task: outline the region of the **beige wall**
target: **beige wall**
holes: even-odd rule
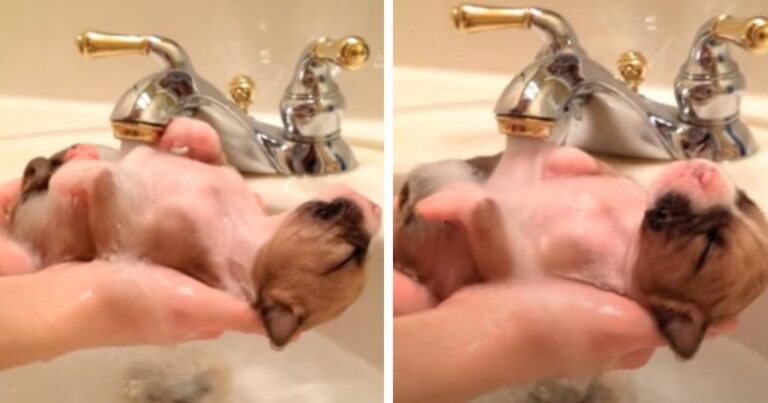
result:
[[[729,13],[739,16],[768,15],[768,2],[761,0],[594,0],[587,1],[548,0],[476,0],[477,4],[516,6],[540,6],[557,11],[569,21],[579,36],[580,42],[591,56],[608,67],[614,66],[618,54],[630,49],[641,50],[651,62],[646,83],[671,86],[678,69],[686,56],[695,33],[704,21],[721,13]],[[395,64],[399,66],[430,67],[451,70],[474,70],[505,74],[511,77],[532,61],[542,42],[535,32],[507,30],[470,34],[455,32],[448,13],[461,0],[395,0],[394,21],[395,25],[394,50]],[[753,55],[739,49],[732,50],[739,63],[748,81],[747,92],[768,94],[768,57]]]
[[[79,55],[74,44],[75,35],[87,28],[116,32],[161,34],[176,40],[187,50],[198,73],[221,88],[236,74],[247,73],[254,77],[258,86],[254,101],[254,111],[276,112],[280,97],[289,80],[299,54],[310,41],[321,36],[335,37],[356,34],[368,40],[372,53],[370,64],[356,72],[341,71],[338,80],[347,98],[349,117],[382,119],[383,112],[383,0],[290,0],[222,0],[216,1],[184,0],[74,0],[70,1],[18,0],[0,0],[0,95],[9,95],[112,102],[138,79],[163,67],[155,59],[138,56],[124,56],[108,59],[88,60]]]

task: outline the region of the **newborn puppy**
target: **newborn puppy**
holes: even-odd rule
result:
[[[287,213],[268,216],[240,175],[230,167],[210,165],[140,145],[115,162],[77,157],[63,164],[55,158],[32,160],[25,171],[22,194],[11,215],[10,234],[36,254],[41,267],[64,261],[100,258],[129,260],[144,259],[179,270],[203,282],[249,300],[260,314],[272,344],[281,348],[297,333],[337,317],[360,295],[364,280],[363,267],[371,237],[379,227],[379,209],[375,204],[347,188],[338,188]]]
[[[513,139],[513,147],[504,152],[491,175],[477,175],[472,163],[442,162],[417,168],[406,180],[399,198],[395,221],[395,266],[426,284],[438,299],[445,299],[462,286],[475,282],[502,280],[514,274],[516,279],[538,278],[543,274],[570,278],[629,296],[647,308],[655,318],[659,329],[677,355],[688,359],[695,354],[708,327],[736,316],[765,289],[768,270],[768,226],[760,210],[726,178],[716,164],[702,160],[684,161],[671,164],[649,192],[627,178],[618,175],[588,155],[576,149]],[[417,192],[415,187],[426,183],[426,192]]]
[[[715,163],[699,160],[692,162],[678,162],[670,165],[652,188],[653,202],[645,214],[640,231],[639,249],[633,270],[632,295],[653,313],[661,331],[672,343],[677,353],[684,358],[690,358],[696,351],[708,326],[734,317],[743,310],[765,289],[768,276],[768,225],[763,214],[752,200],[741,190],[736,189]]]

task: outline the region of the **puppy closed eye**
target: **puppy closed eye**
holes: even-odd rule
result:
[[[706,243],[704,248],[698,258],[696,264],[694,268],[694,275],[699,273],[703,267],[706,260],[709,255],[714,248],[722,244],[723,242],[721,235],[719,231],[715,229],[713,229],[704,234],[706,238]]]
[[[365,248],[359,246],[355,246],[352,251],[348,256],[338,263],[323,272],[323,275],[328,275],[336,272],[346,267],[351,263],[361,264],[364,256],[366,252]]]

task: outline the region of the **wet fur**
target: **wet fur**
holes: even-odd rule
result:
[[[688,198],[681,194],[669,193],[659,199],[653,207],[646,212],[641,230],[640,252],[633,271],[633,297],[650,310],[656,318],[660,330],[671,342],[676,352],[683,358],[690,358],[695,354],[708,327],[735,317],[764,291],[768,278],[768,225],[762,211],[740,190],[733,206],[716,206],[703,211],[694,211]]]
[[[662,196],[646,211],[640,231],[639,256],[635,262],[629,295],[649,310],[656,320],[659,329],[679,356],[687,359],[695,354],[709,326],[733,318],[744,309],[765,289],[768,278],[768,225],[762,212],[743,192],[739,191],[732,206],[715,206],[703,211],[694,211],[686,195],[670,193]],[[470,161],[452,160],[420,166],[410,173],[401,191],[395,221],[395,263],[397,268],[425,284],[440,301],[462,286],[504,276],[497,273],[489,273],[488,266],[480,261],[481,253],[472,253],[470,232],[450,222],[425,221],[414,212],[419,201],[452,183],[459,182],[483,183],[491,171],[477,169]],[[577,174],[615,175],[608,167],[596,161],[584,165],[586,170]],[[486,218],[472,218],[472,225],[484,224],[491,227],[501,219],[485,213]],[[484,247],[486,254],[498,255],[497,250],[508,247]],[[479,232],[488,233],[492,228],[475,228]],[[492,240],[485,240],[481,245],[491,245]],[[505,270],[512,271],[511,259]],[[500,244],[506,240],[495,238]],[[485,166],[496,167],[494,162]],[[476,210],[473,214],[484,214]]]
[[[65,150],[49,158],[38,157],[28,163],[22,182],[22,195],[11,212],[11,234],[18,241],[27,246],[37,255],[41,267],[65,261],[85,261],[114,254],[124,249],[137,252],[139,257],[179,270],[211,286],[232,291],[215,273],[214,266],[223,263],[212,258],[206,239],[209,234],[196,217],[194,208],[167,208],[156,206],[149,221],[138,224],[123,201],[131,195],[122,193],[112,170],[104,170],[88,180],[93,180],[93,190],[86,202],[66,207],[57,207],[51,203],[61,202],[61,198],[47,197],[49,182],[62,163]],[[241,290],[261,315],[271,341],[275,346],[283,347],[296,333],[337,317],[359,296],[363,288],[365,262],[371,235],[365,228],[363,212],[359,206],[344,197],[329,201],[309,201],[288,215],[265,245],[256,254],[252,267],[230,269],[230,275],[243,282],[251,282],[258,294],[254,296],[247,290]],[[118,227],[145,225],[137,231],[147,235],[137,239],[122,239]],[[66,215],[53,215],[52,211],[69,211]]]
[[[272,342],[279,347],[287,343],[297,331],[304,330],[338,317],[361,293],[364,285],[364,266],[371,235],[361,228],[363,214],[359,206],[344,198],[338,198],[328,202],[322,201],[307,201],[288,217],[258,255],[253,272],[253,282],[259,286],[258,294],[260,299],[257,303],[261,311]]]

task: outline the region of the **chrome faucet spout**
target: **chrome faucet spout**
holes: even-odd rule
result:
[[[761,17],[743,19],[724,15],[706,22],[697,34],[692,48],[676,79],[674,87],[678,108],[656,102],[637,93],[644,76],[647,62],[640,52],[627,52],[620,57],[618,66],[623,82],[589,57],[579,44],[575,33],[564,19],[552,11],[530,7],[520,8],[486,7],[474,5],[462,5],[453,10],[454,23],[460,31],[469,32],[512,27],[536,27],[545,34],[547,42],[533,62],[514,78],[501,94],[495,108],[499,131],[506,135],[531,137],[579,147],[589,151],[614,155],[658,159],[707,158],[714,160],[737,159],[754,153],[756,148],[752,135],[739,118],[740,94],[745,88],[745,81],[736,62],[730,55],[729,45],[735,45],[754,53],[768,52],[768,19]]]
[[[354,69],[364,65],[369,53],[367,44],[359,37],[348,37],[338,41],[322,38],[312,43],[301,55],[293,81],[288,87],[280,104],[280,112],[285,127],[279,127],[260,122],[247,114],[255,84],[248,76],[238,76],[230,83],[229,90],[234,102],[229,100],[209,82],[196,74],[185,51],[172,40],[154,35],[129,35],[86,32],[78,36],[78,47],[85,56],[102,56],[132,54],[153,54],[165,61],[168,68],[144,78],[130,88],[117,102],[110,117],[115,135],[122,140],[152,142],[157,140],[173,117],[182,116],[200,119],[210,124],[219,135],[223,151],[228,162],[243,172],[282,175],[328,174],[346,171],[356,167],[357,162],[351,149],[341,136],[341,123],[345,100],[338,86],[332,79],[337,68]]]

